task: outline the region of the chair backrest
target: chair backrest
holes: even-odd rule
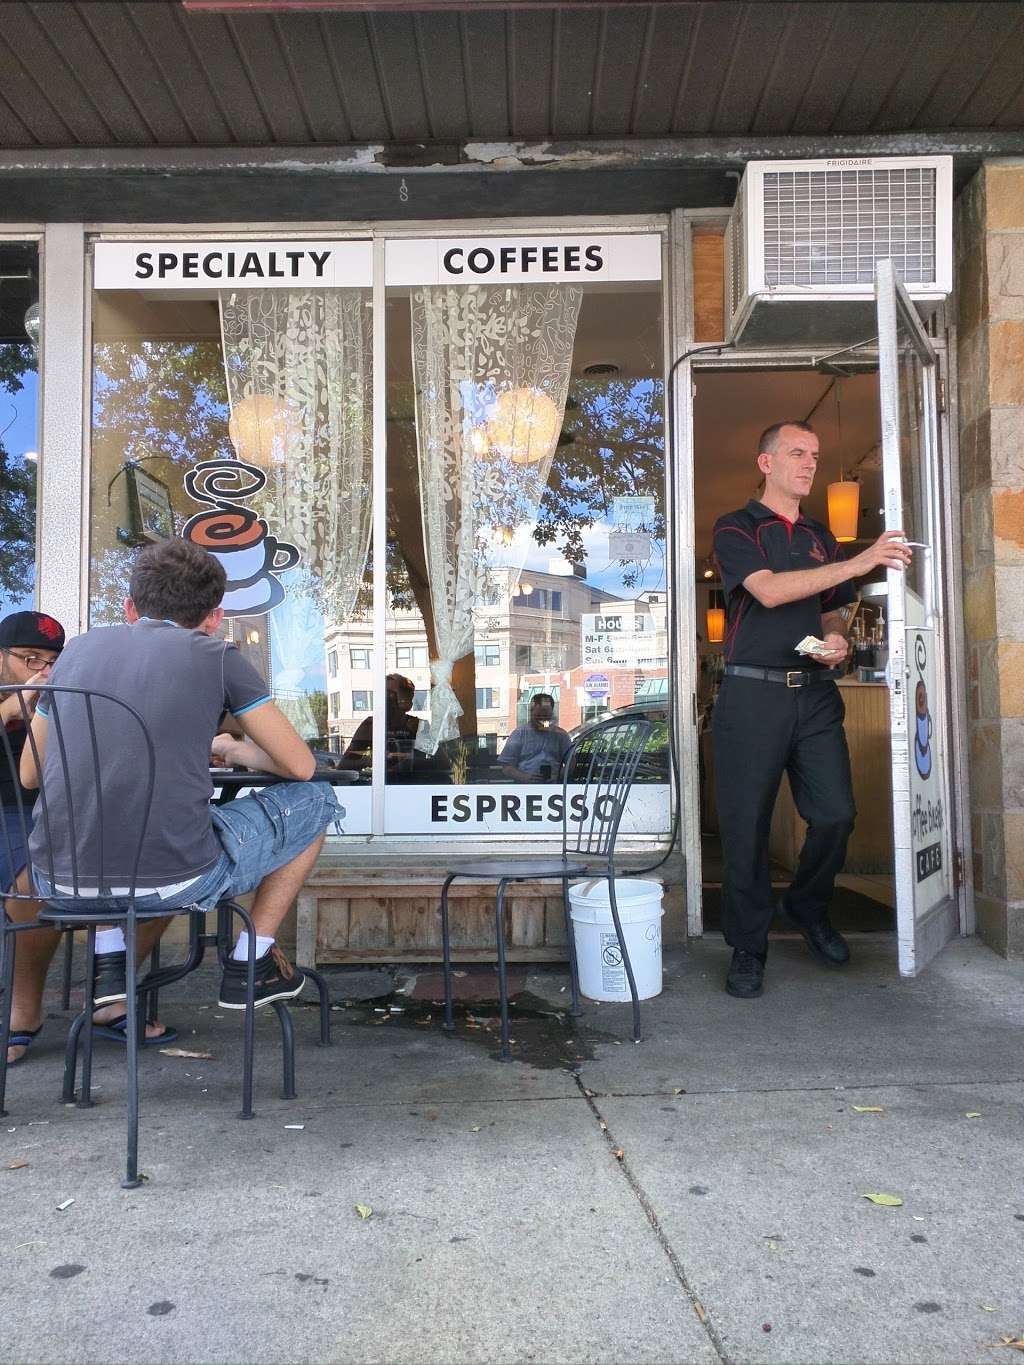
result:
[[[654,732],[653,723],[639,716],[627,715],[606,720],[581,733],[573,742],[563,761],[563,854],[611,860],[620,824],[639,763]],[[582,786],[582,791],[570,790]]]
[[[109,694],[91,689],[45,685],[0,687],[0,699],[17,696],[25,732],[24,747],[31,752],[42,778],[37,796],[21,787],[15,743],[7,729],[0,729],[0,771],[13,774],[13,804],[6,803],[0,828],[0,865],[8,881],[25,866],[28,871],[27,886],[21,890],[3,888],[5,897],[22,900],[38,899],[36,878],[41,875],[50,886],[62,889],[49,898],[63,904],[109,898],[131,901],[135,895],[138,871],[152,807],[156,768],[155,748],[144,719],[131,705]],[[49,716],[45,756],[40,755],[31,727],[34,694]],[[34,823],[42,829],[42,850],[34,859],[28,855],[29,837]],[[116,828],[117,863],[113,864],[111,831]]]

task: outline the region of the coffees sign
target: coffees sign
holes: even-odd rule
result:
[[[315,241],[286,239],[274,241],[134,241],[98,242],[95,247],[94,282],[95,289],[192,290],[306,288],[370,287],[372,278],[372,243],[368,241]]]
[[[570,235],[389,240],[386,247],[386,278],[388,285],[417,285],[495,283],[589,283],[611,281],[658,281],[661,277],[661,238],[658,233],[608,236]]]

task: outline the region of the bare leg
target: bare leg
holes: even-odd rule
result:
[[[301,853],[291,861],[266,876],[257,890],[251,914],[257,936],[275,937],[281,923],[305,882],[320,852],[325,837],[323,833]]]
[[[12,997],[12,1029],[34,1031],[43,1021],[43,994],[47,970],[61,938],[61,932],[47,927],[19,933],[15,966],[16,972]],[[138,961],[143,961],[171,920],[167,918],[140,924],[138,939]],[[40,901],[7,900],[7,913],[13,922],[33,921],[44,903]],[[104,1022],[125,1012],[119,1004],[98,1009],[95,1016],[97,1022]],[[19,1059],[26,1049],[20,1045],[8,1049],[8,1064]],[[162,1032],[162,1025],[148,1025],[147,1036],[156,1036]],[[27,878],[24,870],[18,877],[18,890],[27,890]]]

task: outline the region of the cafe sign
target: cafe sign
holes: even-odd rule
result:
[[[397,286],[492,283],[593,283],[623,281],[658,281],[661,277],[661,234],[585,235],[395,239],[386,243],[386,283]]]
[[[183,290],[309,288],[370,287],[372,280],[372,245],[371,241],[279,240],[190,241],[100,241],[95,246],[94,285],[97,290]]]

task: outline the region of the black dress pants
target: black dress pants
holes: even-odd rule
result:
[[[715,781],[723,857],[722,928],[727,944],[763,955],[775,906],[770,879],[768,845],[771,820],[783,773],[788,774],[796,809],[809,826],[796,873],[783,899],[787,914],[809,926],[826,918],[836,875],[841,871],[855,818],[849,756],[843,725],[845,709],[838,687],[828,681],[795,688],[768,681],[726,675],[714,708],[713,723]]]

